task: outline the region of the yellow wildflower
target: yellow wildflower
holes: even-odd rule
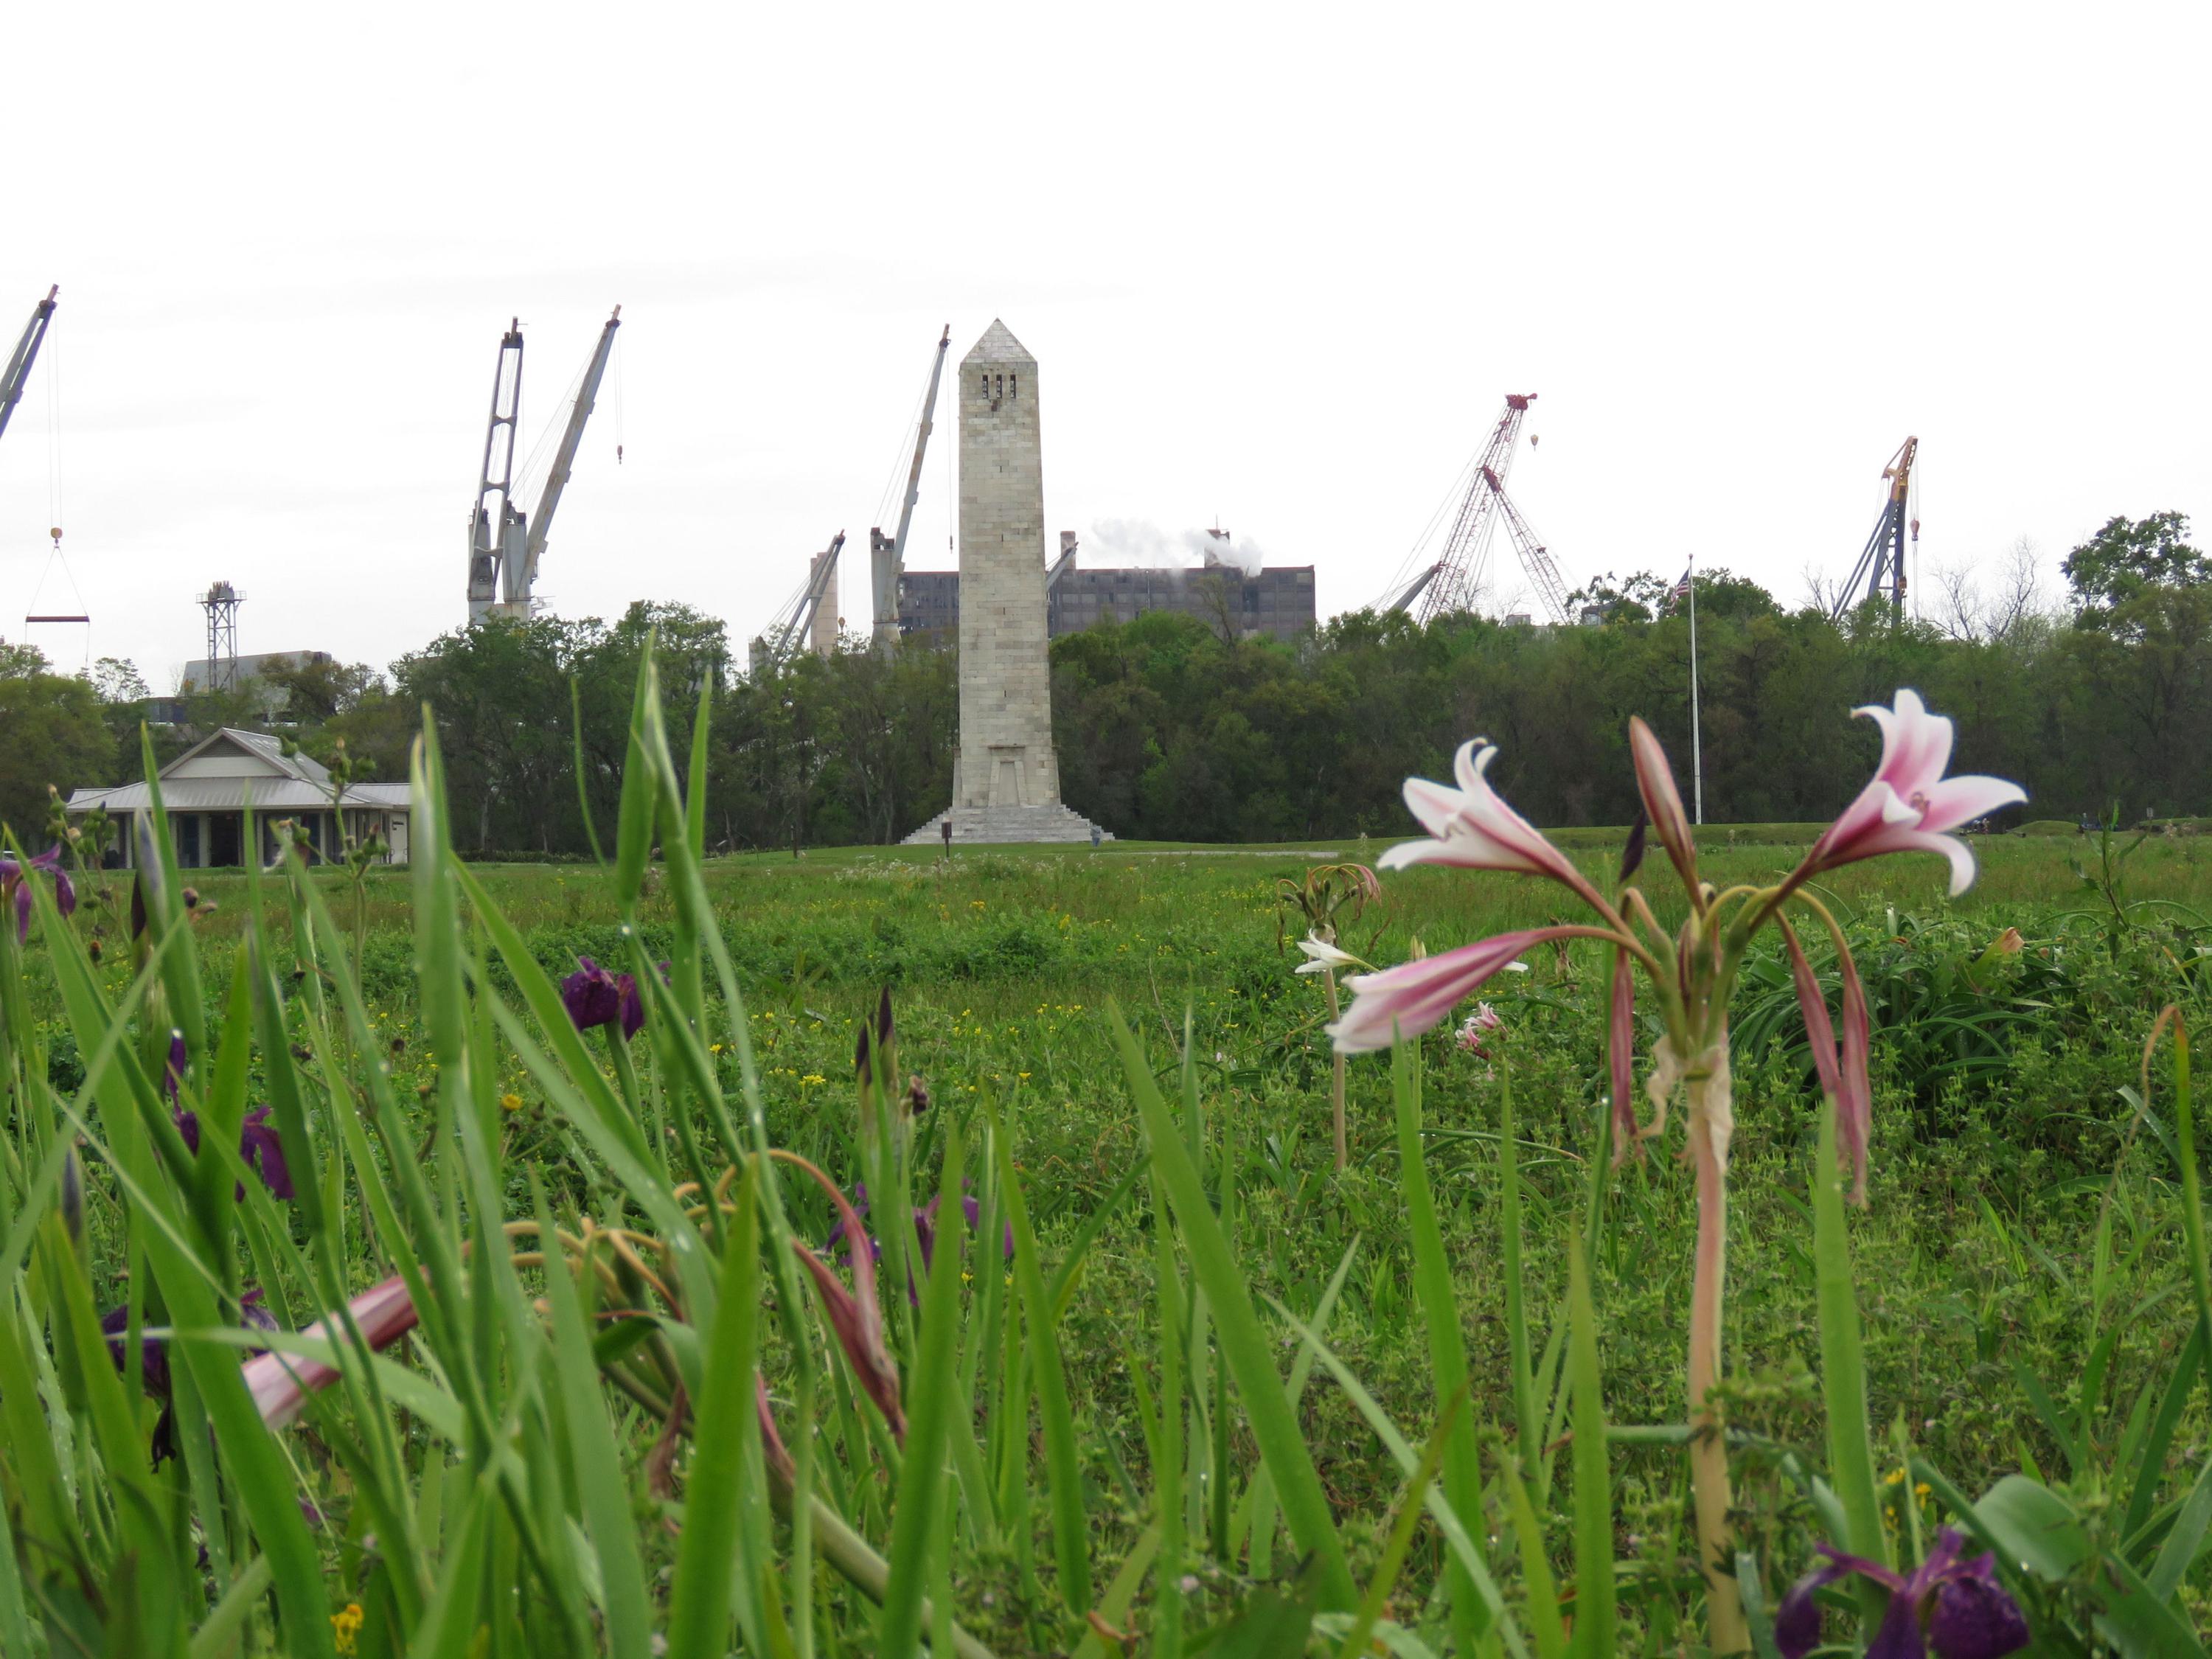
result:
[[[520,1095],[512,1092],[507,1092],[500,1096],[500,1104],[506,1112],[513,1113],[520,1110],[525,1103]]]
[[[349,1602],[339,1612],[330,1616],[333,1626],[336,1651],[343,1655],[350,1655],[356,1651],[356,1636],[364,1621],[365,1615],[359,1603]]]

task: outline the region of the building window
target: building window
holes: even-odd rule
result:
[[[990,396],[990,377],[988,372],[981,374],[980,380],[979,395],[988,400]]]
[[[1018,399],[1018,377],[1017,373],[1009,376],[1010,387],[1009,392],[1010,399]]]

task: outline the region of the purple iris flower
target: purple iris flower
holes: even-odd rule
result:
[[[927,1272],[932,1261],[938,1212],[942,1194],[933,1197],[928,1205],[915,1211],[915,1224],[924,1269]],[[963,1193],[960,1201],[968,1231],[974,1232],[980,1222],[980,1202],[973,1195]],[[1003,1259],[1011,1261],[1016,1247],[1010,1219],[1006,1224],[1002,1243]]]
[[[164,1073],[164,1090],[173,1108],[178,1100],[188,1056],[185,1038],[181,1030],[173,1030]]]
[[[18,927],[19,944],[27,939],[34,902],[23,866],[10,854],[0,854],[0,890],[12,890]],[[76,896],[72,882],[63,864],[63,848],[58,844],[46,853],[30,858],[27,867],[50,875],[55,883],[55,901],[59,914],[66,918],[76,908]]]
[[[932,1263],[937,1229],[937,1217],[941,1194],[913,1211],[913,1220],[923,1270],[927,1272]],[[969,1231],[973,1231],[980,1223],[980,1202],[972,1194],[963,1194],[960,1202]],[[857,1216],[866,1217],[870,1202],[865,1183],[855,1183],[851,1198]],[[1010,1220],[1005,1227],[1002,1246],[1004,1260],[1012,1261],[1015,1249],[1014,1237]],[[825,1238],[824,1249],[836,1248],[844,1238],[845,1230],[842,1218]],[[872,1237],[867,1242],[872,1261],[881,1261],[881,1244]],[[908,1286],[910,1301],[916,1299],[913,1285]]]
[[[241,1159],[258,1175],[274,1199],[290,1201],[295,1192],[277,1130],[269,1122],[271,1109],[264,1105],[247,1113],[242,1121],[240,1150]],[[200,1129],[196,1112],[179,1109],[173,1113],[174,1122],[188,1149],[197,1157],[200,1146]],[[234,1188],[234,1200],[242,1200],[246,1193],[242,1182]]]
[[[564,1007],[579,1032],[617,1022],[625,1041],[633,1037],[644,1023],[644,1009],[634,976],[627,973],[614,975],[588,956],[578,956],[578,971],[562,981],[561,994]]]
[[[2027,1646],[2031,1634],[2022,1613],[1996,1578],[1994,1553],[1962,1560],[1966,1541],[1958,1529],[1944,1527],[1927,1559],[1909,1577],[1823,1544],[1819,1550],[1829,1562],[1802,1578],[1778,1606],[1774,1625],[1776,1644],[1785,1659],[1800,1659],[1820,1644],[1821,1613],[1814,1599],[1816,1591],[1848,1576],[1860,1575],[1890,1591],[1889,1605],[1865,1659],[1923,1659],[1931,1649],[1938,1659],[1999,1659]]]
[[[151,1451],[155,1464],[175,1454],[173,1413],[170,1404],[172,1382],[165,1339],[142,1333],[141,1345],[142,1386],[144,1395],[161,1401],[164,1407],[153,1435]],[[100,1325],[112,1360],[120,1376],[127,1370],[128,1304],[115,1309],[101,1318]],[[244,1328],[274,1333],[278,1328],[276,1321],[263,1304],[261,1290],[256,1286],[246,1291],[241,1300],[240,1323]]]

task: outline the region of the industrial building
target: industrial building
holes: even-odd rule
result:
[[[1063,531],[1060,555],[1047,573],[1047,622],[1049,638],[1082,631],[1105,619],[1124,623],[1148,611],[1168,611],[1188,615],[1218,630],[1225,626],[1242,639],[1268,637],[1287,641],[1312,629],[1316,620],[1314,567],[1264,567],[1250,573],[1237,564],[1210,558],[1198,567],[1081,568],[1078,564],[1076,537]],[[904,570],[899,577],[899,626],[906,636],[951,635],[960,622],[959,572]]]

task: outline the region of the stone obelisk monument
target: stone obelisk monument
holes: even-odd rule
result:
[[[1061,805],[1051,723],[1037,362],[1003,323],[995,319],[959,366],[957,375],[959,481],[959,744],[950,816],[955,839],[964,842],[1087,841],[1094,835],[1090,823]],[[939,839],[942,820],[933,820],[908,839],[921,843]]]

